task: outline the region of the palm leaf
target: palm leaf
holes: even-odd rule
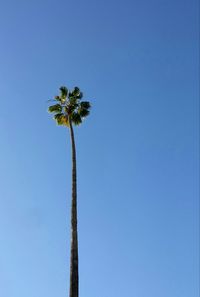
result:
[[[56,121],[58,125],[70,126],[69,125],[68,119],[66,115],[62,113],[59,113],[55,115],[54,118]]]
[[[80,95],[80,89],[77,87],[75,87],[72,93],[72,95],[76,97]]]
[[[76,125],[78,125],[82,123],[81,117],[79,113],[74,112],[74,113],[71,114],[71,118],[72,122]]]
[[[82,108],[89,109],[91,108],[90,102],[86,101],[82,101],[80,104],[81,109]]]
[[[61,102],[61,98],[62,97],[58,96],[53,97],[56,99],[54,100]]]
[[[90,111],[88,109],[84,108],[80,108],[79,107],[78,112],[81,117],[85,117],[89,115]]]
[[[78,107],[77,102],[77,98],[76,97],[72,97],[69,99],[70,105],[77,105]]]
[[[81,91],[77,97],[77,99],[82,99],[83,95],[83,93]]]
[[[48,99],[47,102],[56,102],[56,100],[54,99]]]
[[[66,113],[69,114],[73,113],[76,109],[77,109],[78,105],[77,103],[71,104],[72,103],[68,104],[68,105],[64,107]]]
[[[60,88],[61,94],[61,96],[66,98],[68,94],[68,90],[65,86],[61,86]]]
[[[62,110],[62,106],[59,104],[54,104],[56,105],[49,106],[48,111],[51,113],[56,112],[60,113]]]

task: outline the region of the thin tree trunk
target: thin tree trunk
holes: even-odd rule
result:
[[[78,243],[77,222],[77,186],[76,165],[76,152],[74,135],[73,128],[71,121],[69,120],[70,135],[71,139],[72,153],[72,194],[71,215],[71,248],[70,269],[70,288],[69,297],[78,297],[79,293],[79,285],[78,264]]]

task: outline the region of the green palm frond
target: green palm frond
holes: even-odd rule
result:
[[[60,113],[62,110],[62,106],[59,104],[54,104],[56,105],[49,106],[48,110],[50,113],[54,113],[55,112]]]
[[[80,104],[81,109],[82,108],[89,109],[91,108],[90,102],[86,101],[82,101]]]
[[[60,97],[59,95],[62,104],[66,104],[65,103],[67,99],[68,93],[68,89],[66,87],[62,86],[61,88],[60,86]]]
[[[66,115],[62,113],[59,113],[55,115],[54,118],[56,121],[58,125],[70,126],[69,125],[68,119]]]
[[[54,100],[61,102],[61,98],[62,97],[58,96],[53,97],[56,99]]]
[[[81,91],[77,97],[77,99],[82,99],[83,95],[83,93]]]
[[[71,119],[74,124],[77,125],[81,124],[82,122],[80,114],[79,114],[75,112],[71,114]]]
[[[81,117],[85,117],[89,115],[90,111],[89,110],[91,107],[90,103],[88,101],[84,101],[82,102],[81,102],[79,106],[78,113],[79,113]]]
[[[85,117],[89,115],[90,111],[88,109],[84,108],[80,108],[79,107],[78,112],[81,117]]]
[[[60,88],[61,96],[66,98],[68,94],[68,90],[65,86],[61,86]]]
[[[73,105],[78,104],[77,101],[78,101],[76,97],[71,97],[69,98],[70,106],[72,104]]]
[[[56,102],[56,100],[54,99],[48,99],[47,102]]]
[[[78,108],[78,104],[76,103],[72,104],[70,103],[69,105],[65,106],[65,111],[67,114],[71,114],[72,113]]]
[[[75,87],[72,93],[72,95],[76,97],[80,95],[80,89],[77,87]]]

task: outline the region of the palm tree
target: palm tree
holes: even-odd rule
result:
[[[60,89],[60,94],[53,99],[57,103],[49,107],[48,111],[54,114],[54,118],[58,125],[62,125],[68,127],[70,132],[72,152],[72,192],[71,215],[71,246],[70,269],[70,288],[69,297],[78,297],[79,293],[79,284],[78,261],[78,244],[77,221],[77,184],[76,161],[76,151],[74,133],[73,129],[73,125],[80,125],[85,117],[89,115],[90,105],[89,101],[81,101],[83,94],[78,87],[74,87],[73,91],[69,91],[64,85]]]

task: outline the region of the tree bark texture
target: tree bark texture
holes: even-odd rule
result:
[[[70,288],[69,297],[78,297],[79,293],[79,283],[78,262],[78,242],[77,221],[77,183],[76,162],[76,151],[74,135],[73,127],[71,121],[69,120],[70,135],[71,139],[72,153],[72,192],[71,213],[71,246],[70,267]]]

